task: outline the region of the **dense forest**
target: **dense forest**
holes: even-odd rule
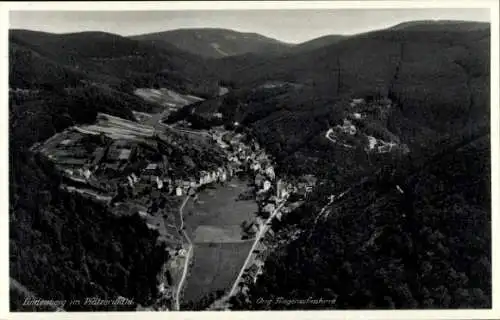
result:
[[[321,211],[328,202],[327,197],[341,192],[332,180],[320,187],[306,204],[293,212],[283,222],[272,225],[286,244],[274,251],[264,266],[264,272],[246,294],[237,295],[232,301],[233,309],[328,309],[491,308],[491,278],[490,185],[489,136],[483,136],[442,156],[437,160],[410,172],[398,172],[397,168],[381,171],[375,176],[350,185],[346,195]],[[280,299],[325,299],[324,303],[294,304],[278,303]],[[287,241],[289,234],[299,232],[298,239]]]
[[[133,96],[90,86],[65,90],[49,89],[32,92],[12,92],[10,96],[9,173],[10,179],[9,226],[11,230],[9,240],[11,277],[46,299],[82,299],[95,296],[113,299],[120,295],[134,301],[134,305],[114,306],[104,306],[100,308],[127,308],[132,311],[136,305],[150,302],[156,295],[156,275],[166,258],[164,248],[155,245],[157,234],[146,227],[138,216],[115,218],[107,208],[84,198],[72,196],[59,190],[60,178],[49,165],[28,150],[33,143],[42,141],[73,124],[94,122],[97,112],[106,112],[128,118],[132,118],[131,107],[149,110],[153,107]],[[11,306],[17,310],[26,310],[19,303],[23,301],[14,299]],[[74,305],[69,310],[88,310],[88,306]]]
[[[11,88],[36,89],[43,85],[60,86],[75,86],[83,81],[102,85],[106,85],[128,91],[134,88],[168,87],[175,90],[204,97],[210,97],[216,94],[218,89],[216,80],[211,76],[211,72],[207,69],[205,59],[181,50],[172,45],[165,43],[160,44],[148,41],[138,41],[116,35],[103,32],[88,32],[72,33],[63,35],[25,30],[9,30],[9,82]]]

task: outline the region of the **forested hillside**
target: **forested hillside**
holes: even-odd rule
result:
[[[199,29],[181,29],[140,35],[129,37],[132,39],[173,45],[182,50],[208,58],[217,58],[241,55],[249,53],[266,54],[276,54],[287,51],[292,45],[254,33],[249,33],[237,32],[232,30],[213,28],[203,28]]]
[[[438,160],[410,172],[399,169],[381,171],[373,178],[364,179],[344,190],[335,187],[335,178],[318,189],[315,195],[302,207],[294,211],[283,222],[274,225],[282,245],[277,248],[266,262],[263,273],[247,294],[241,294],[233,299],[233,309],[332,309],[491,308],[491,288],[490,175],[489,136],[483,136],[442,156]],[[290,304],[279,303],[279,298],[289,300],[325,299],[324,303]],[[329,195],[340,195],[342,190],[345,194],[328,206]],[[289,240],[290,234],[298,234],[295,240]]]
[[[10,204],[9,217],[10,241],[10,276],[38,295],[47,299],[80,299],[97,296],[114,300],[119,294],[135,301],[132,305],[112,306],[93,306],[99,310],[135,310],[137,303],[145,304],[155,298],[156,274],[167,257],[163,248],[155,245],[157,234],[147,228],[138,216],[117,218],[110,213],[107,208],[88,200],[61,192],[59,188],[60,177],[42,160],[34,156],[29,149],[35,142],[40,142],[71,125],[79,123],[89,123],[94,121],[98,111],[107,112],[127,118],[132,118],[131,107],[147,110],[153,107],[138,99],[123,93],[113,94],[94,87],[87,87],[66,92],[48,91],[28,94],[24,92],[11,93],[9,119],[9,146]],[[25,299],[19,296],[19,300],[11,300],[11,307],[17,310],[31,310],[20,303]],[[89,306],[75,304],[69,310],[89,310]],[[131,100],[125,100],[122,95]]]
[[[473,132],[489,123],[489,25],[478,23],[453,23],[425,24],[425,28],[410,25],[353,36],[333,44],[305,53],[272,59],[239,70],[225,79],[236,88],[228,95],[200,103],[195,108],[198,115],[222,111],[228,124],[237,121],[251,128],[262,143],[290,167],[321,168],[340,158],[332,155],[332,148],[323,137],[328,128],[339,123],[349,109],[349,101],[354,98],[362,98],[368,101],[383,97],[390,98],[393,106],[387,118],[377,125],[393,133],[415,153],[432,141],[449,133],[463,130]],[[323,159],[328,159],[324,165],[319,165]]]
[[[10,86],[16,88],[37,88],[44,84],[64,86],[76,86],[83,80],[104,85],[110,85],[128,91],[133,87],[159,87],[167,85],[171,88],[183,92],[194,93],[204,96],[214,95],[218,89],[215,81],[211,80],[204,61],[201,57],[189,53],[167,44],[158,45],[148,42],[138,41],[112,34],[101,32],[86,32],[66,34],[54,34],[23,30],[10,30],[9,36],[10,44]]]

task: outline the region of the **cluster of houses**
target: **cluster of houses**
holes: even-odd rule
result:
[[[134,188],[136,183],[142,180],[151,183],[152,187],[166,192],[168,195],[174,194],[177,196],[182,196],[190,193],[194,193],[196,189],[205,185],[220,182],[225,182],[233,173],[232,167],[219,167],[216,169],[209,171],[202,170],[197,175],[185,180],[179,179],[173,179],[162,174],[162,170],[159,169],[160,163],[149,163],[146,168],[142,171],[141,178],[138,177],[133,173],[127,177],[128,185],[132,188]]]

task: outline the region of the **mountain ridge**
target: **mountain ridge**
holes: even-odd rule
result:
[[[128,38],[144,41],[165,42],[176,46],[181,49],[201,56],[207,58],[218,58],[249,53],[278,53],[284,51],[293,45],[256,33],[234,31],[234,30],[218,28],[185,28],[159,32],[149,33],[140,35],[130,36]]]

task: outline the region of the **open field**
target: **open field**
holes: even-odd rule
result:
[[[139,88],[141,89],[136,89],[134,93],[145,100],[156,103],[166,106],[170,107],[179,108],[189,104],[197,102],[204,99],[194,96],[190,95],[184,95],[171,90],[165,88],[159,89],[143,88]]]
[[[241,238],[241,229],[240,225],[236,225],[220,227],[204,225],[200,225],[194,232],[194,243],[233,243],[237,241],[237,239]],[[244,241],[250,241],[248,240],[241,240]]]
[[[89,125],[75,127],[76,130],[82,133],[97,135],[104,134],[113,139],[128,139],[145,138],[153,136],[154,132],[154,127],[142,125],[141,124],[116,117],[105,114],[99,114],[97,123]]]
[[[205,237],[199,233],[213,233],[214,230],[206,228],[211,226],[223,231],[225,235],[232,235],[234,241],[241,241],[241,234],[234,232],[235,226],[239,226],[244,220],[249,221],[255,218],[255,214],[258,209],[256,202],[252,200],[238,200],[238,196],[243,192],[248,190],[247,182],[233,178],[227,185],[223,186],[218,185],[213,189],[206,189],[199,194],[197,201],[190,199],[185,208],[185,214],[186,228],[188,233],[196,243],[196,238],[201,239]],[[226,237],[225,242],[231,241]],[[205,227],[197,231],[200,226]]]
[[[182,301],[186,302],[199,300],[204,296],[217,290],[228,290],[241,268],[252,245],[252,241],[242,241],[240,224],[244,221],[249,221],[255,218],[255,214],[258,208],[256,202],[251,200],[247,201],[238,200],[238,196],[249,188],[246,181],[240,180],[235,178],[224,186],[220,186],[200,192],[197,200],[190,199],[184,209],[185,213],[184,218],[187,232],[194,242],[193,255],[193,265],[189,272],[187,283]]]
[[[213,243],[194,244],[194,251],[193,264],[185,289],[184,296],[182,300],[186,302],[199,300],[208,294],[217,290],[228,290],[232,283],[235,279],[252,245],[251,240],[250,242],[230,243],[221,243],[217,244]]]

